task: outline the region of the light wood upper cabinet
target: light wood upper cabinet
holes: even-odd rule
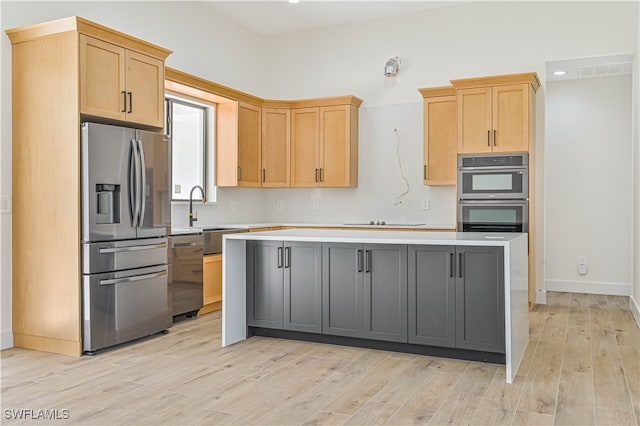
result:
[[[253,105],[240,102],[238,108],[238,186],[260,187],[262,179],[261,166],[261,108]]]
[[[318,186],[319,155],[320,135],[320,113],[319,108],[309,108],[293,109],[291,112],[291,178],[293,187],[309,187]]]
[[[492,77],[452,81],[457,93],[458,131],[458,153],[522,152],[528,152],[531,143],[533,98],[540,83],[535,73],[529,73]]]
[[[290,174],[290,127],[290,109],[262,108],[262,187],[288,187],[291,185]]]
[[[81,33],[80,38],[80,110],[82,114],[98,117],[141,124],[154,127],[164,127],[164,61]]]
[[[222,301],[222,254],[215,254],[203,256],[203,305],[205,306]]]
[[[440,87],[442,88],[419,89],[424,98],[424,146],[423,181],[424,185],[455,185],[457,167],[456,163],[457,141],[456,133],[457,127],[457,114],[455,90],[453,87]]]
[[[291,149],[292,187],[350,187],[357,186],[358,130],[358,120],[357,109],[357,105],[352,104],[298,109],[292,110],[292,145]]]

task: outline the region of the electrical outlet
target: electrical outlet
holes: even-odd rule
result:
[[[587,261],[586,257],[582,256],[580,256],[578,260],[578,273],[581,275],[586,275],[588,271],[587,262]]]
[[[423,199],[422,202],[422,210],[429,210],[430,208],[430,200],[428,199]]]
[[[283,201],[279,200],[276,201],[276,206],[277,210],[283,210]]]
[[[11,213],[11,201],[9,197],[0,197],[0,213]]]
[[[313,200],[312,202],[312,206],[313,210],[319,210],[320,206],[320,201],[318,200]]]
[[[174,193],[179,194],[181,193],[181,185],[177,184],[175,184],[174,187]]]
[[[230,204],[230,209],[231,211],[235,211],[237,207],[236,201],[231,201]]]

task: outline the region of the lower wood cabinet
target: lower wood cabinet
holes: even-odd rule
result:
[[[202,314],[221,309],[222,303],[222,254],[204,255],[203,258],[203,308],[200,309],[199,313]]]
[[[321,244],[309,242],[249,241],[247,245],[247,324],[251,326],[320,333],[322,325],[321,318]]]
[[[324,243],[323,248],[323,301],[322,305],[323,315],[323,334],[401,342],[407,342],[407,247],[403,245]]]

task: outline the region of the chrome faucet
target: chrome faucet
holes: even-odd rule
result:
[[[200,189],[200,190],[202,194],[202,201],[203,205],[206,201],[206,198],[204,189],[200,186],[196,185],[191,189],[190,193],[189,204],[189,227],[193,227],[193,223],[198,220],[197,217],[193,218],[193,193],[195,189]]]

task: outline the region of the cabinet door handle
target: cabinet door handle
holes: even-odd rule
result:
[[[242,167],[240,166],[238,166],[238,180],[242,180]]]
[[[266,182],[266,170],[264,167],[262,170],[262,182]]]
[[[493,133],[493,146],[496,146],[497,145],[496,138],[496,131],[494,128]]]
[[[286,268],[290,268],[291,260],[291,247],[285,247],[284,263],[284,267]]]
[[[488,130],[487,133],[487,144],[490,148],[491,145],[490,140],[490,130]]]
[[[449,256],[450,254],[450,277],[455,277],[455,257],[454,253],[450,253]]]
[[[426,163],[423,167],[423,180],[427,180],[427,166]]]
[[[363,260],[363,254],[362,250],[358,250],[357,253],[357,270],[358,272],[362,272],[363,268],[362,266]]]
[[[129,102],[129,108],[128,113],[132,113],[132,92],[128,92]]]
[[[277,260],[278,264],[277,266],[278,268],[282,268],[283,264],[283,249],[282,247],[278,247],[277,250]]]
[[[126,112],[126,91],[122,91],[123,99],[123,110],[122,108],[121,112]]]
[[[366,250],[365,253],[365,271],[366,273],[370,273],[372,264],[371,266],[372,261],[371,254],[371,250]]]
[[[463,276],[463,270],[464,266],[463,259],[463,253],[459,253],[458,255],[459,259],[458,266],[459,268],[458,273],[458,277],[462,278]]]
[[[315,182],[318,182],[318,170],[316,167],[315,172]]]
[[[322,168],[318,169],[320,170],[320,182],[324,182],[324,169]]]

